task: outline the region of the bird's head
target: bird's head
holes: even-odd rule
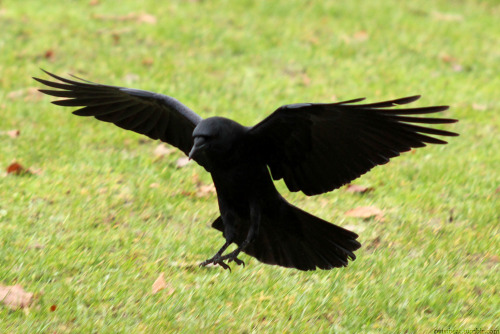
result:
[[[247,130],[247,128],[232,120],[220,117],[210,117],[200,122],[193,131],[193,136],[194,142],[191,150],[189,154],[189,158],[194,160],[210,171],[210,166],[214,165],[214,163],[221,162],[229,158],[234,148]]]

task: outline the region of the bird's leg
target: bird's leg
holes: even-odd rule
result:
[[[232,242],[228,241],[225,242],[225,243],[213,257],[204,261],[199,265],[202,266],[206,266],[209,264],[214,264],[214,265],[218,264],[225,269],[230,269],[230,267],[222,261],[222,257],[221,256],[223,253],[229,246]]]
[[[244,250],[255,238],[258,232],[260,224],[261,218],[261,214],[260,207],[257,203],[256,205],[251,205],[250,209],[250,213],[251,225],[248,232],[246,239],[232,252],[221,257],[220,261],[228,260],[228,262],[234,261],[236,264],[245,266],[245,263],[236,257]]]

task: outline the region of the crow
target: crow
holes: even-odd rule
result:
[[[211,264],[230,270],[228,263],[232,261],[239,265],[245,265],[238,257],[241,251],[264,263],[306,271],[347,266],[349,260],[356,260],[354,252],[361,247],[357,234],[312,215],[287,202],[276,189],[273,180],[283,180],[291,192],[301,191],[308,196],[329,192],[350,182],[378,165],[384,164],[401,153],[428,144],[447,144],[434,136],[457,136],[457,133],[420,125],[454,123],[456,119],[424,117],[428,114],[444,111],[449,106],[437,106],[413,108],[390,108],[416,101],[421,96],[413,96],[375,103],[359,104],[364,98],[332,103],[300,103],[281,106],[261,122],[251,127],[244,126],[230,119],[219,117],[202,118],[175,98],[148,91],[94,83],[74,76],[74,81],[42,70],[58,82],[37,78],[32,78],[53,89],[40,89],[42,93],[64,99],[51,102],[56,105],[68,107],[81,107],[72,113],[79,116],[91,116],[175,146],[210,173],[216,189],[220,215],[211,225],[225,237],[225,243],[214,256],[199,265],[204,266]],[[232,252],[225,252],[233,242],[237,246]]]

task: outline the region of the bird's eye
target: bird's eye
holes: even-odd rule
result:
[[[206,142],[210,140],[211,138],[212,137],[205,135],[201,135],[203,136],[197,136],[200,140],[201,141]]]

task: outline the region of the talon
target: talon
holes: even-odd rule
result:
[[[226,270],[229,269],[231,272],[231,269],[229,265],[225,263],[221,256],[215,256],[212,258],[208,259],[204,261],[199,264],[200,267],[204,267],[210,264],[213,264],[214,266],[218,265],[222,267],[222,268]]]
[[[241,266],[245,267],[245,265],[244,261],[241,260],[236,257],[232,258],[231,258],[227,261],[231,262],[229,261],[233,261],[238,265],[243,265]]]
[[[222,261],[217,261],[219,262],[214,262],[214,264],[219,265],[225,270],[229,269],[230,272],[232,272],[232,271],[229,265],[228,265]]]
[[[202,266],[204,267],[208,265],[209,264],[214,264],[214,265],[221,261],[221,257],[216,255],[217,256],[215,256],[200,263],[199,266],[202,267]]]

